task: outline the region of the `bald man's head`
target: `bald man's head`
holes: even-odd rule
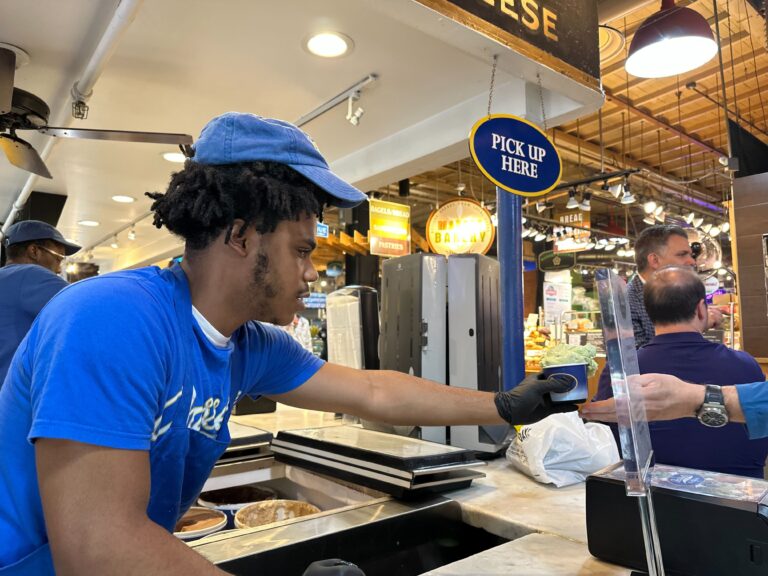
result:
[[[654,324],[665,325],[688,323],[697,319],[697,309],[706,296],[705,287],[698,275],[691,268],[685,267],[671,266],[656,271],[646,283],[643,292],[645,306],[648,314]]]

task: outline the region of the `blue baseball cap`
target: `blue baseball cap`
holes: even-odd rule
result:
[[[204,127],[194,147],[193,161],[203,164],[218,165],[257,161],[269,161],[287,165],[304,176],[332,196],[333,204],[344,208],[356,206],[367,199],[366,195],[334,174],[312,140],[301,130],[292,124],[281,120],[265,118],[247,113],[228,112],[213,119]]]
[[[8,246],[24,242],[50,240],[55,242],[63,246],[65,255],[69,256],[74,254],[80,250],[81,246],[66,240],[58,230],[50,224],[36,220],[28,220],[18,222],[9,227],[4,240],[5,245]]]

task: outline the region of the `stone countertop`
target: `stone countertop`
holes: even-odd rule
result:
[[[477,469],[485,473],[487,477],[474,480],[470,487],[462,490],[448,492],[444,495],[461,503],[464,522],[479,527],[505,538],[511,539],[537,532],[555,534],[574,541],[586,543],[585,498],[585,483],[559,488],[539,483],[517,471],[502,457],[489,462],[487,466]]]
[[[486,473],[486,478],[476,479],[469,488],[444,494],[460,503],[464,522],[512,541],[426,573],[431,576],[501,575],[516,574],[527,576],[572,576],[576,575],[613,576],[628,576],[631,570],[602,562],[592,557],[587,549],[585,483],[559,488],[539,483],[517,471],[503,457],[489,462],[488,466],[480,469]]]
[[[590,556],[584,544],[576,542],[551,534],[531,534],[423,574],[423,576],[466,576],[470,575],[499,576],[517,575],[522,576],[628,576],[631,570],[602,562]]]

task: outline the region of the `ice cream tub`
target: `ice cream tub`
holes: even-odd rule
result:
[[[246,505],[256,502],[277,499],[277,492],[273,489],[268,487],[251,484],[209,491],[202,493],[198,499],[198,504],[201,506],[221,511],[227,516],[227,528],[235,528],[234,518],[237,512]]]
[[[180,539],[186,541],[195,540],[222,530],[227,525],[227,520],[226,515],[222,512],[203,507],[191,507],[179,520],[176,524],[174,530],[174,535]]]
[[[235,526],[238,528],[250,528],[318,513],[321,512],[319,508],[309,503],[295,500],[271,500],[250,504],[240,509],[235,516]]]

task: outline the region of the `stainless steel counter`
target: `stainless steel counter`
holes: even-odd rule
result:
[[[443,495],[459,504],[463,522],[511,541],[426,573],[432,575],[496,574],[557,575],[591,574],[603,576],[629,575],[629,570],[600,562],[589,555],[586,543],[585,508],[585,484],[562,488],[540,484],[516,471],[503,459],[496,459],[483,468],[486,478],[476,479],[469,488],[450,492]],[[342,423],[330,414],[299,410],[280,405],[276,413],[233,417],[238,422],[275,432],[283,429],[336,425]],[[344,526],[365,521],[364,517],[374,511],[359,509],[345,511],[341,514],[330,513],[315,524],[300,522],[306,526],[286,527],[281,537],[296,535],[305,530],[316,530],[339,521]],[[390,501],[380,503],[374,514],[403,514],[413,504]],[[260,547],[264,545],[255,534],[249,545]]]

